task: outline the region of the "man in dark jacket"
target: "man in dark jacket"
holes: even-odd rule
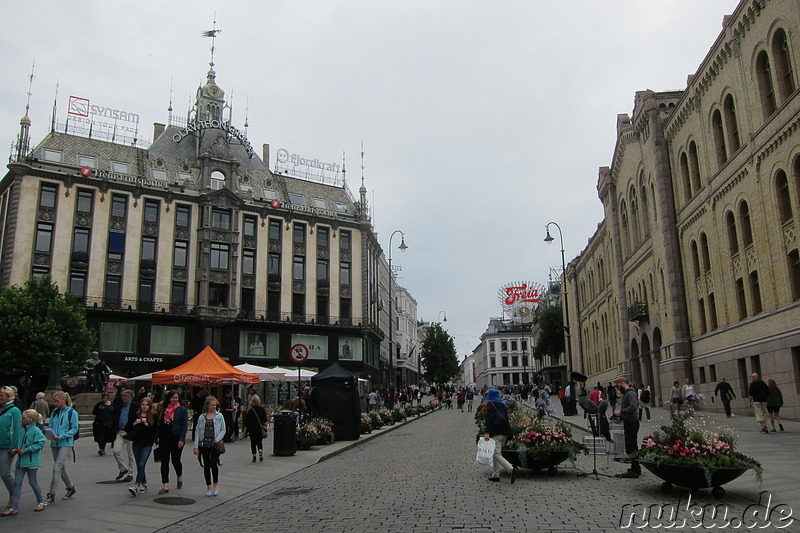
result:
[[[736,399],[736,396],[731,385],[727,382],[725,377],[722,377],[715,389],[715,396],[719,395],[721,399],[726,417],[730,418],[732,416],[730,403],[732,399]]]
[[[638,432],[640,425],[638,418],[638,396],[636,390],[630,386],[626,377],[619,377],[614,380],[614,385],[622,394],[622,398],[620,402],[620,408],[616,414],[622,418],[625,441],[625,450],[628,455],[639,449]],[[616,475],[616,477],[627,478],[638,478],[641,474],[641,467],[637,461],[631,459],[629,471]]]
[[[758,373],[753,373],[748,392],[750,405],[753,409],[755,414],[756,420],[760,424],[762,433],[769,433],[766,424],[768,414],[766,404],[769,397],[769,389],[766,383],[760,378]]]

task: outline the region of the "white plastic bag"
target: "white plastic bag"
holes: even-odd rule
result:
[[[492,465],[496,446],[496,441],[493,439],[486,440],[485,438],[480,438],[477,444],[477,450],[476,463],[484,465]]]

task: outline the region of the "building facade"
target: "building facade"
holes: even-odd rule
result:
[[[404,387],[418,385],[420,378],[419,362],[421,347],[421,343],[418,336],[417,322],[417,302],[405,287],[400,286],[395,283],[393,287],[395,296],[394,315],[395,324],[393,331],[393,335],[396,346],[395,352],[397,356],[395,363],[395,382],[398,387]]]
[[[478,388],[487,387],[498,387],[532,383],[536,369],[533,365],[532,351],[533,347],[532,336],[532,318],[521,319],[517,318],[512,320],[496,317],[490,319],[486,331],[481,335],[479,344],[473,351],[475,375],[475,383]]]
[[[673,381],[694,380],[697,391],[706,395],[707,408],[722,409],[718,401],[712,401],[717,382],[724,376],[735,388],[734,410],[747,409],[747,388],[753,371],[777,382],[786,401],[782,414],[796,419],[800,414],[800,257],[796,226],[800,210],[800,102],[798,87],[800,3],[771,0],[742,0],[732,15],[725,17],[722,31],[684,90],[667,92],[637,91],[632,115],[617,116],[617,140],[610,167],[600,168],[597,188],[606,215],[585,249],[568,266],[571,318],[579,368],[593,381],[606,381],[625,373],[637,384],[651,385],[658,404],[664,400]]]
[[[232,125],[224,90],[217,84],[213,63],[205,83],[197,90],[196,102],[185,118],[170,116],[168,124],[155,124],[153,143],[118,138],[100,139],[94,131],[54,123],[42,141],[30,150],[30,121],[26,114],[21,122],[20,135],[0,189],[0,286],[5,287],[46,275],[85,304],[89,323],[98,333],[98,351],[117,374],[130,375],[175,367],[209,345],[232,363],[248,362],[261,365],[290,364],[289,351],[300,343],[308,349],[307,368],[322,369],[335,361],[374,384],[386,375],[387,310],[379,304],[380,279],[385,278],[386,260],[370,221],[363,178],[357,201],[346,186],[344,167],[330,179],[307,179],[269,168],[269,144],[257,155],[243,132]]]

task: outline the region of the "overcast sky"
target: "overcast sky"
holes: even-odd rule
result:
[[[407,252],[392,251],[393,264],[402,266],[399,281],[417,298],[420,320],[436,321],[444,310],[461,359],[476,347],[490,317],[502,315],[497,292],[505,284],[519,280],[547,283],[550,267],[561,267],[560,245],[543,243],[545,224],[552,220],[562,227],[567,263],[584,248],[604,215],[596,190],[598,168],[612,163],[617,113],[632,113],[635,90],[682,90],[720,33],[723,16],[734,11],[737,0],[498,0],[491,2],[472,0],[329,0],[149,1],[131,2],[41,0],[1,4],[4,31],[0,35],[0,141],[5,162],[24,113],[32,61],[36,63],[31,99],[32,139],[36,145],[48,131],[58,82],[58,121],[64,122],[69,95],[82,96],[97,104],[140,114],[143,138],[152,139],[152,123],[167,121],[171,87],[174,112],[184,117],[197,87],[205,82],[212,40],[199,38],[217,19],[216,82],[234,99],[234,124],[242,129],[248,104],[248,138],[258,152],[264,142],[272,145],[272,167],[277,149],[340,164],[345,150],[349,188],[357,197],[361,174],[361,141],[364,145],[364,176],[376,231],[385,250],[393,230],[404,230]]]

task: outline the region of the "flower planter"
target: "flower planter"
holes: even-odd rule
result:
[[[510,450],[504,449],[502,452],[503,457],[515,466],[535,470],[548,469],[548,473],[552,475],[558,472],[556,466],[568,459],[569,455],[569,451],[554,451],[540,457],[533,461],[529,461],[527,455],[519,453],[517,450]]]
[[[661,487],[666,494],[672,492],[672,484],[693,489],[706,488],[711,487],[713,496],[722,497],[725,493],[722,485],[736,479],[746,472],[750,468],[718,468],[710,470],[710,478],[707,474],[706,470],[695,466],[685,466],[662,464],[646,461],[640,461],[641,465],[665,482]]]

